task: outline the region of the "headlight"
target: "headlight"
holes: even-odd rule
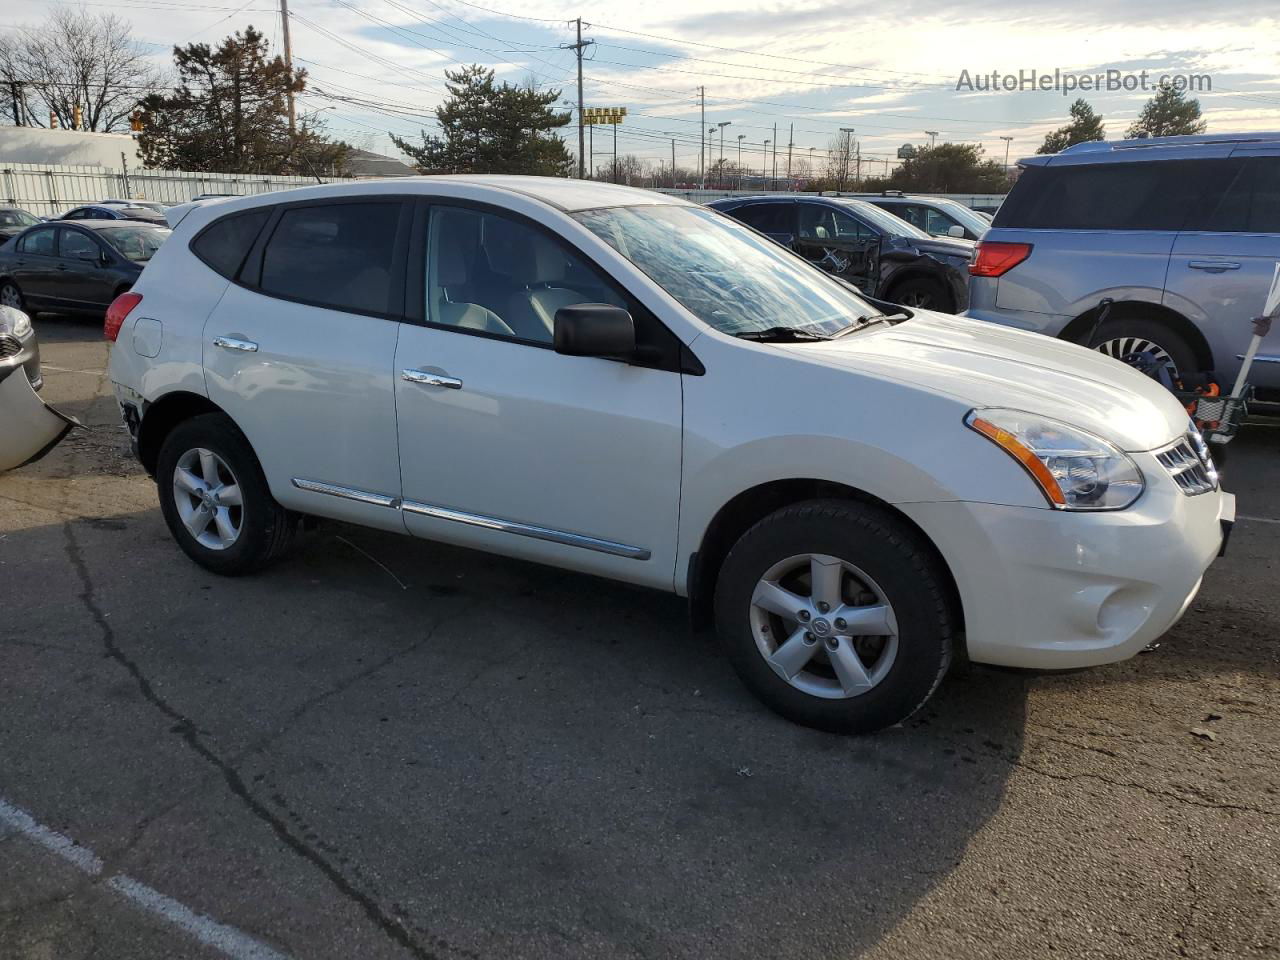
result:
[[[1141,471],[1132,460],[1112,444],[1087,432],[1060,422],[1021,411],[1000,409],[971,410],[965,419],[967,425],[1002,448],[1028,472],[1055,509],[1076,510],[1117,510],[1131,505],[1143,492],[1145,484]]]
[[[30,335],[33,329],[29,315],[24,312],[15,309],[13,312],[14,319],[13,324],[13,332],[16,337],[24,339]]]

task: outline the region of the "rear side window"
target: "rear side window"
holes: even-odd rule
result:
[[[1210,207],[1205,217],[1187,228],[1212,232],[1280,233],[1280,157],[1265,156],[1239,161],[1235,176],[1215,207]]]
[[[397,201],[328,204],[286,209],[264,247],[260,285],[263,293],[345,311],[381,315],[389,313],[394,251],[401,204]]]
[[[1192,211],[1211,206],[1229,180],[1228,160],[1136,162],[1038,167],[1026,168],[998,213],[993,226],[1035,229],[1110,230],[1181,230]]]
[[[191,249],[208,266],[223,276],[232,279],[236,276],[258,234],[270,215],[270,209],[264,209],[222,218],[203,230],[192,242]]]
[[[736,208],[728,212],[738,220],[764,233],[784,234],[793,232],[793,218],[794,204],[766,203],[764,204],[752,204]]]

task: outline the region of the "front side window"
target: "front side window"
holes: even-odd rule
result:
[[[876,310],[846,286],[770,240],[731,219],[702,208],[666,204],[588,210],[574,215],[577,220],[623,255],[701,321],[722,332],[733,335],[777,327],[788,327],[831,335]]]
[[[66,229],[62,231],[60,250],[61,256],[68,259],[97,260],[102,252],[96,242],[91,238],[75,229]]]
[[[627,303],[597,271],[559,239],[520,221],[485,211],[462,207],[436,206],[431,209],[426,250],[425,318],[433,324],[506,336],[518,340],[547,344],[552,343],[555,313],[563,307],[586,303],[607,303],[627,309]]]
[[[835,240],[862,241],[874,239],[875,235],[866,225],[847,213],[829,206],[818,204],[801,204],[799,223],[799,234],[801,238],[813,240]]]
[[[772,203],[758,203],[737,207],[730,212],[737,219],[764,233],[777,234],[790,234],[793,229],[794,204]]]
[[[401,204],[395,201],[321,204],[287,209],[281,216],[264,249],[259,286],[263,293],[344,311],[380,315],[389,313],[395,244]]]
[[[18,249],[24,253],[33,255],[52,256],[56,255],[56,231],[54,227],[45,227],[33,230],[23,236]]]

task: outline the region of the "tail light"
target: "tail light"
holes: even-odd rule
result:
[[[969,273],[976,277],[999,277],[1028,258],[1033,250],[1033,244],[984,240],[978,242],[973,259],[969,265]]]
[[[143,299],[142,295],[134,292],[125,292],[116,297],[107,310],[104,322],[104,338],[112,343],[116,341],[123,323],[130,313]]]

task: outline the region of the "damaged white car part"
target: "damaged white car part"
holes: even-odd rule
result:
[[[34,356],[34,336],[28,315],[14,308],[0,305],[0,473],[39,460],[61,441],[72,428],[80,425],[77,421],[46,404],[38,395],[30,377],[29,369],[36,368],[30,358]]]

